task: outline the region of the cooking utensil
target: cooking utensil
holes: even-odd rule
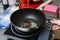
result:
[[[10,20],[12,24],[16,29],[16,30],[20,30],[19,31],[24,33],[22,34],[29,33],[34,33],[38,31],[38,30],[43,31],[43,30],[45,27],[46,22],[46,18],[43,12],[39,10],[30,8],[26,8],[24,9],[20,9],[16,11],[11,15]]]

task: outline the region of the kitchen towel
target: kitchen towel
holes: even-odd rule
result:
[[[0,16],[1,17],[4,19],[0,20],[0,29],[5,29],[9,27],[10,23],[10,17],[13,12],[19,9],[18,7],[14,6],[13,5],[9,11],[4,11],[4,12],[2,13],[7,15],[3,17],[4,16]],[[8,10],[10,8],[6,9]]]

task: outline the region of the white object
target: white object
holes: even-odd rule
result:
[[[3,5],[4,5],[8,4],[7,0],[2,0]]]
[[[54,0],[48,0],[42,4],[38,7],[35,9],[43,10],[43,7],[48,4],[52,2]]]
[[[16,0],[8,0],[9,5],[11,6],[16,4]]]
[[[2,3],[0,3],[0,14],[2,14],[4,10]]]

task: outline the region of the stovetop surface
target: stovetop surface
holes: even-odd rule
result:
[[[3,34],[11,36],[22,39],[24,39],[18,35],[14,34],[11,29],[12,28],[8,28],[8,30]],[[23,38],[29,40],[35,39],[33,40],[36,40],[38,36],[38,35],[33,37],[31,38],[33,39],[29,38]],[[14,28],[14,27],[13,26],[13,28]],[[19,34],[19,33],[18,32],[18,34]],[[13,38],[12,37],[12,39],[13,39]],[[14,39],[15,39],[15,38],[14,37]]]
[[[31,38],[24,39],[17,35],[12,32],[11,27],[8,28],[4,34],[6,35],[4,36],[8,36],[6,37],[18,40],[48,40],[49,38],[51,26],[51,23],[49,21],[46,29],[45,28],[43,32],[38,35]],[[13,26],[13,28],[14,28],[14,27]]]

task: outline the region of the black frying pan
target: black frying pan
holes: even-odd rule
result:
[[[25,34],[26,33],[38,32],[38,30],[42,31],[44,28],[45,27],[45,23],[46,23],[46,18],[43,12],[41,11],[36,9],[26,8],[25,9],[20,9],[16,11],[11,15],[10,20],[11,20],[12,25],[18,30],[22,32]],[[33,25],[31,26],[31,25]],[[32,27],[33,26],[33,27]]]

